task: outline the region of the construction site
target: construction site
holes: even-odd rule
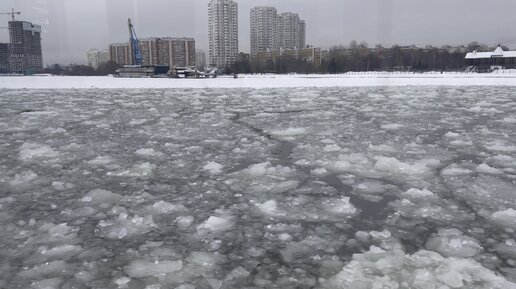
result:
[[[30,75],[43,72],[43,61],[41,39],[41,34],[42,30],[40,25],[35,25],[30,22],[17,20],[14,18],[22,13],[13,9],[10,12],[0,13],[0,16],[10,16],[11,21],[8,21],[9,43],[0,43],[0,73],[5,74]]]
[[[109,50],[111,59],[120,65],[114,76],[126,78],[195,78],[214,77],[215,73],[200,71],[195,67],[195,40],[192,38],[173,38],[169,37],[159,38],[147,38],[139,39],[135,31],[133,23],[128,19],[129,43],[123,43],[111,44]]]

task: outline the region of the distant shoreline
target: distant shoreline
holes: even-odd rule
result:
[[[104,89],[171,88],[278,88],[301,87],[348,87],[389,86],[516,86],[516,71],[510,71],[480,74],[474,73],[451,73],[445,72],[413,73],[368,72],[362,73],[332,74],[301,74],[279,75],[272,74],[254,75],[240,75],[238,79],[228,76],[223,76],[213,79],[180,79],[158,78],[141,78],[137,79],[125,78],[116,78],[109,76],[10,76],[0,77],[0,88],[7,89],[78,89],[93,88]]]

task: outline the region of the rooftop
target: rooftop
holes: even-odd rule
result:
[[[493,52],[477,52],[476,50],[472,52],[466,54],[465,60],[466,59],[474,59],[495,58],[516,58],[516,51],[504,51],[501,47],[497,47]]]

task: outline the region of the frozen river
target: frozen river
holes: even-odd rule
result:
[[[77,289],[87,288],[180,289],[207,288],[392,288],[442,289],[451,288],[516,288],[516,198],[516,90],[512,87],[449,87],[425,86],[421,87],[352,87],[248,89],[244,88],[130,89],[0,90],[0,288]]]

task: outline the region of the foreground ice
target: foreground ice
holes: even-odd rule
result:
[[[516,288],[516,130],[515,124],[516,99],[510,87],[431,86],[427,87],[298,87],[270,89],[233,88],[138,89],[0,90],[0,284],[0,288],[118,289],[211,288],[434,288]]]

